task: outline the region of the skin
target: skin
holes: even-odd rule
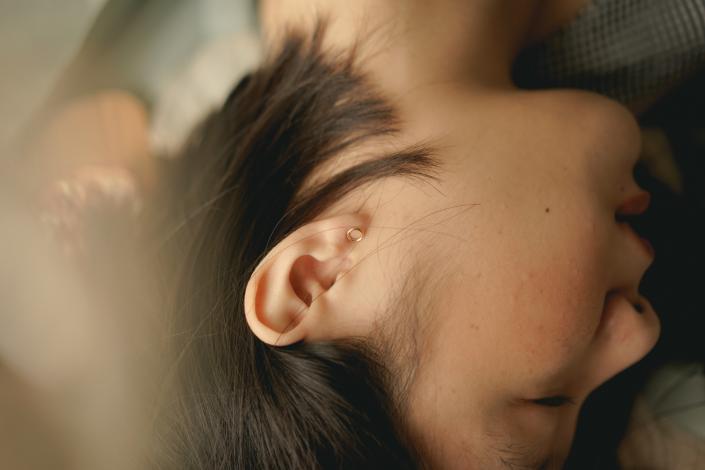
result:
[[[427,183],[391,178],[357,190],[272,249],[249,280],[244,301],[248,324],[263,342],[279,345],[356,336],[374,337],[400,289],[410,278],[422,280],[424,299],[414,330],[418,367],[408,395],[408,428],[433,468],[502,468],[506,465],[559,468],[569,450],[581,404],[595,387],[645,356],[659,336],[659,320],[647,301],[638,295],[638,286],[654,255],[629,227],[614,220],[617,213],[640,213],[648,204],[648,196],[633,181],[632,170],[640,151],[640,133],[632,114],[619,104],[595,94],[569,90],[521,91],[513,86],[509,77],[510,63],[522,47],[546,35],[576,15],[583,2],[506,1],[434,2],[302,2],[269,0],[261,5],[266,38],[275,45],[284,26],[310,29],[316,11],[332,19],[330,48],[348,48],[360,34],[374,37],[363,46],[361,68],[398,109],[405,125],[400,135],[341,158],[336,167],[322,169],[319,178],[339,171],[369,155],[365,150],[391,149],[431,141],[442,164],[438,181]],[[568,395],[573,401],[560,407],[540,406],[534,400],[557,395]],[[349,227],[360,227],[365,238],[351,243],[344,235]],[[397,322],[411,322],[411,316],[400,313]]]

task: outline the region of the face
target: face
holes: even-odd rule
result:
[[[414,258],[417,266],[432,266],[427,277],[431,299],[416,329],[419,364],[410,394],[409,419],[413,432],[438,468],[467,468],[471,461],[482,468],[496,468],[504,462],[539,466],[550,457],[548,468],[558,467],[568,452],[581,404],[594,388],[646,355],[659,337],[659,321],[646,300],[638,296],[638,284],[653,258],[650,248],[626,225],[615,220],[616,213],[639,213],[648,205],[648,196],[635,183],[631,174],[640,149],[640,133],[630,113],[617,104],[599,96],[581,92],[553,91],[436,99],[434,106],[405,109],[411,129],[433,129],[445,168],[436,187],[389,182],[375,189],[373,226],[404,227],[404,234],[384,255],[386,262],[368,263],[366,277],[393,278],[407,259]]]

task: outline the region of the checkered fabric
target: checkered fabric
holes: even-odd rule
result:
[[[659,97],[705,65],[705,0],[592,0],[573,21],[542,43],[524,51],[515,63],[514,78],[517,85],[523,88],[568,87],[593,90],[618,100],[629,106]]]

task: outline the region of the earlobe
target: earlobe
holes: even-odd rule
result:
[[[323,323],[320,318],[331,305],[325,302],[327,294],[336,283],[355,263],[360,250],[354,250],[366,233],[366,220],[361,214],[348,214],[312,222],[300,228],[279,243],[259,264],[249,279],[244,296],[245,315],[249,326],[255,335],[264,342],[273,345],[284,346],[303,340],[316,333]]]

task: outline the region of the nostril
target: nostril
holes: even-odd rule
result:
[[[649,208],[651,197],[647,191],[642,191],[623,202],[617,209],[617,215],[638,215],[643,213]]]

